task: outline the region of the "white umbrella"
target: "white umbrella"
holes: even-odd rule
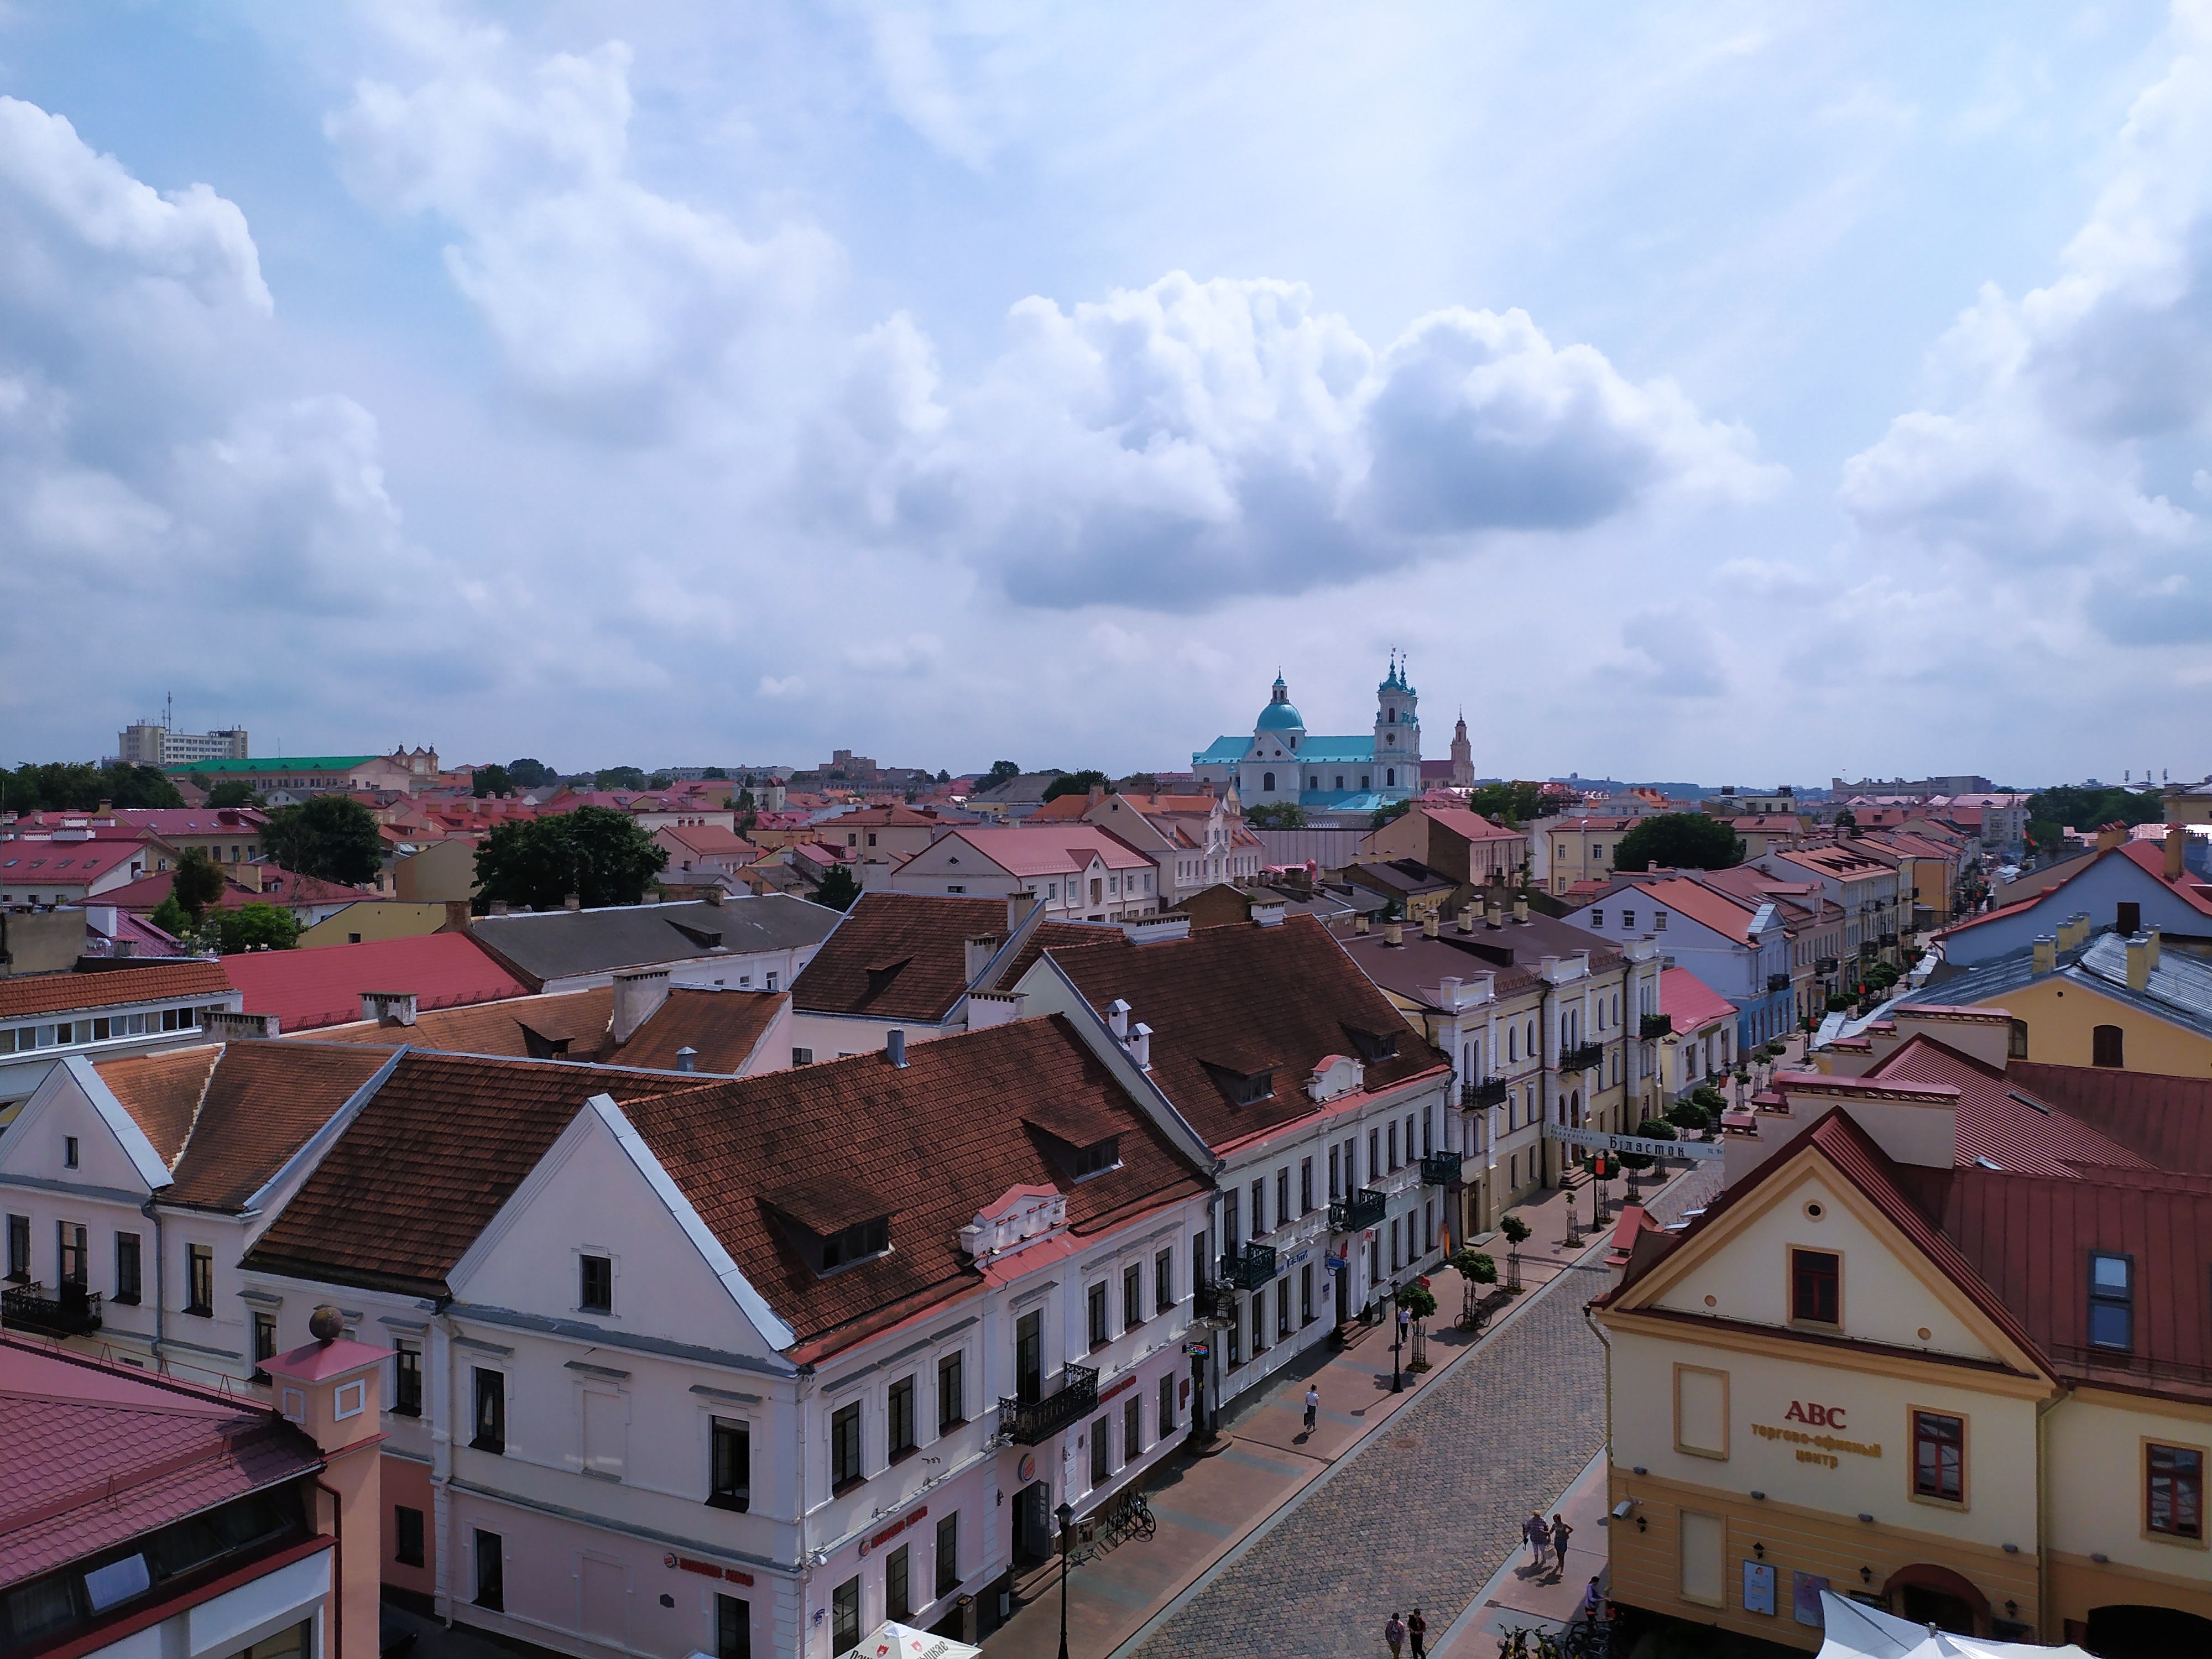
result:
[[[2001,1642],[1957,1635],[1899,1618],[1825,1589],[1820,1594],[1826,1636],[1816,1659],[2092,1659],[2084,1650],[2073,1644],[2056,1647],[2025,1643]]]
[[[863,1638],[851,1652],[856,1659],[978,1659],[981,1650],[946,1638],[889,1620]]]

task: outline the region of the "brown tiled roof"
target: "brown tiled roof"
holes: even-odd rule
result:
[[[88,973],[61,973],[0,979],[0,1020],[50,1013],[94,1009],[189,996],[219,997],[233,989],[231,981],[220,962],[191,961]]]
[[[605,1057],[623,1066],[673,1072],[678,1069],[678,1051],[688,1046],[696,1052],[695,1071],[734,1074],[744,1066],[780,1012],[790,1004],[790,993],[678,987],[671,989],[664,1004],[623,1044]]]
[[[619,1101],[669,1088],[670,1077],[562,1062],[535,1062],[410,1051],[304,1182],[246,1258],[254,1267],[376,1288],[444,1295],[445,1276],[589,1097],[604,1091]]]
[[[799,1334],[800,1352],[832,1351],[981,1283],[976,1271],[956,1248],[956,1232],[1016,1185],[1054,1186],[1067,1195],[1070,1231],[1086,1237],[1207,1189],[1208,1183],[1116,1084],[1061,1016],[1022,1021],[911,1047],[902,1069],[875,1053],[629,1103],[624,1111],[748,1279]],[[775,1212],[770,1194],[821,1229],[890,1216],[891,1252],[825,1278],[808,1266]],[[1097,1134],[1118,1136],[1119,1168],[1076,1182],[1054,1160],[1048,1142],[1023,1121],[1027,1112],[1047,1105]]]
[[[403,1045],[440,1051],[523,1058],[597,1059],[606,1043],[614,994],[611,985],[580,991],[521,997],[471,1006],[422,1012],[413,1027],[364,1021],[314,1030],[308,1040],[323,1042],[363,1044],[389,1048]]]
[[[2212,1081],[2112,1069],[2066,1066],[2014,1060],[2006,1070],[2012,1082],[2133,1150],[2148,1163],[2163,1169],[2212,1172]]]
[[[1449,1064],[1420,1037],[1317,921],[1300,915],[1272,927],[1249,922],[1198,930],[1186,939],[1116,949],[1053,950],[1049,957],[1101,1014],[1117,998],[1132,1005],[1132,1021],[1150,1025],[1153,1079],[1209,1144],[1218,1148],[1316,1110],[1304,1090],[1305,1080],[1322,1058],[1340,1054],[1360,1055],[1364,1035],[1395,1038],[1395,1057],[1364,1060],[1366,1088],[1378,1091]],[[1273,1067],[1273,1095],[1263,1102],[1237,1106],[1210,1065],[1246,1074]]]
[[[96,1072],[148,1139],[166,1167],[173,1167],[182,1152],[210,1079],[223,1048],[218,1042],[164,1052],[119,1058],[98,1063]]]
[[[942,1022],[967,988],[965,940],[987,935],[1002,942],[1007,936],[1007,902],[998,899],[877,892],[863,894],[791,987],[794,1006],[800,1011]],[[1043,921],[995,984],[1007,989],[1047,946],[1124,940],[1119,927]]]
[[[1127,947],[1127,937],[1116,924],[1046,921],[1040,923],[989,988],[1009,991],[1046,950],[1067,950],[1102,945]]]

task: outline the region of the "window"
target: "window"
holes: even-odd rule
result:
[[[843,1491],[863,1479],[860,1404],[855,1401],[835,1411],[831,1419],[830,1451],[833,1492]]]
[[[1176,1377],[1171,1373],[1159,1378],[1158,1413],[1157,1424],[1158,1433],[1164,1437],[1171,1431],[1175,1425],[1175,1414]]]
[[[274,1357],[276,1352],[276,1317],[273,1314],[256,1310],[251,1315],[252,1334],[252,1357],[258,1368],[261,1362]]]
[[[581,1254],[579,1257],[580,1276],[579,1304],[580,1310],[596,1313],[610,1313],[611,1310],[612,1273],[611,1257]]]
[[[1271,771],[1262,773],[1262,793],[1273,793],[1275,789],[1275,775]]]
[[[887,1559],[885,1571],[886,1619],[902,1622],[912,1616],[910,1545],[902,1545],[892,1551]]]
[[[1254,1293],[1250,1300],[1252,1352],[1255,1358],[1267,1349],[1266,1332],[1267,1321],[1266,1308],[1266,1294],[1264,1289]]]
[[[1833,1326],[1839,1324],[1840,1283],[1840,1257],[1833,1253],[1793,1249],[1790,1253],[1791,1279],[1791,1315],[1792,1320]]]
[[[1024,1403],[1035,1403],[1042,1399],[1042,1310],[1032,1310],[1018,1316],[1016,1332],[1016,1372],[1017,1398]]]
[[[810,1048],[794,1047],[792,1050],[792,1064],[794,1067],[811,1065],[814,1060],[813,1050]]]
[[[938,1425],[940,1434],[965,1422],[963,1360],[963,1352],[955,1352],[939,1358],[937,1370]]]
[[[1291,1283],[1286,1275],[1277,1281],[1276,1291],[1277,1313],[1277,1336],[1279,1340],[1288,1337],[1292,1332],[1291,1316]]]
[[[1242,1237],[1239,1223],[1238,1195],[1234,1189],[1224,1192],[1222,1201],[1222,1233],[1225,1254],[1233,1255],[1237,1250]]]
[[[938,1522],[935,1571],[935,1590],[939,1598],[957,1589],[961,1578],[958,1559],[959,1517],[957,1511],[942,1518]]]
[[[1175,1304],[1171,1249],[1163,1249],[1156,1255],[1154,1264],[1154,1290],[1156,1311],[1164,1313],[1172,1309]]]
[[[860,1616],[860,1580],[857,1576],[836,1586],[832,1594],[832,1653],[839,1656],[857,1647],[861,1633]]]
[[[79,1169],[79,1138],[72,1135],[64,1137],[64,1167],[72,1170]]]
[[[492,1610],[503,1612],[503,1540],[500,1534],[479,1529],[474,1532],[475,1604]]]
[[[1291,1204],[1291,1171],[1286,1166],[1277,1172],[1274,1215],[1279,1227],[1285,1224],[1294,1214]]]
[[[2132,1257],[2121,1255],[2094,1253],[2090,1256],[2088,1322],[2090,1346],[2124,1352],[2132,1350]]]
[[[914,1452],[916,1446],[915,1377],[909,1375],[891,1383],[888,1395],[888,1455],[893,1462]]]
[[[1399,1126],[1394,1119],[1388,1127],[1388,1144],[1389,1168],[1394,1170],[1399,1168],[1401,1164],[1399,1139]]]
[[[1301,1160],[1299,1176],[1300,1203],[1298,1211],[1302,1214],[1311,1212],[1316,1206],[1315,1200],[1313,1158],[1307,1157]]]
[[[402,1341],[396,1346],[394,1353],[395,1376],[392,1411],[398,1414],[420,1417],[422,1409],[421,1350],[417,1347]]]
[[[418,1567],[425,1566],[425,1515],[422,1510],[404,1505],[394,1505],[394,1559],[400,1565]]]
[[[31,1222],[27,1216],[10,1214],[8,1218],[8,1244],[7,1277],[13,1282],[24,1282],[29,1279],[31,1247],[30,1234]]]
[[[115,1237],[116,1256],[114,1302],[136,1305],[141,1300],[142,1288],[140,1236],[135,1233],[118,1233]]]
[[[1602,908],[1593,908],[1589,914],[1589,926],[1594,930],[1602,929],[1604,926],[1604,912]]]
[[[1133,1328],[1143,1322],[1142,1301],[1142,1270],[1139,1265],[1133,1264],[1125,1268],[1123,1274],[1123,1326],[1125,1329]]]
[[[473,1448],[497,1454],[504,1454],[505,1378],[503,1371],[476,1366],[472,1370],[474,1409]]]
[[[715,1611],[715,1659],[750,1659],[750,1624],[749,1602],[744,1599],[718,1593],[714,1595]]]
[[[1913,1492],[1917,1497],[1956,1504],[1964,1500],[1964,1419],[1956,1416],[1917,1410],[1912,1413],[1913,1451]]]
[[[212,1268],[212,1248],[205,1245],[187,1244],[185,1313],[210,1317],[213,1312]]]
[[[61,1222],[58,1224],[58,1278],[62,1284],[85,1286],[88,1283],[88,1229],[82,1224]]]
[[[2008,1055],[2009,1059],[2025,1060],[2029,1058],[2027,1026],[2026,1021],[2015,1018],[2009,1021]]]
[[[1371,1127],[1368,1134],[1367,1161],[1370,1179],[1383,1170],[1384,1167],[1381,1156],[1381,1131]]]
[[[1302,1265],[1300,1280],[1300,1324],[1310,1324],[1315,1318],[1313,1290],[1314,1286],[1312,1263]]]
[[[2132,936],[2141,931],[2141,907],[2139,902],[2123,902],[2116,903],[2116,915],[2115,930],[2123,935]]]
[[[2118,1069],[2124,1068],[2124,1033],[2119,1026],[2109,1024],[2100,1024],[2094,1027],[2093,1032],[2093,1066]]]
[[[1106,1344],[1109,1339],[1108,1286],[1103,1282],[1091,1285],[1087,1290],[1088,1336],[1090,1346],[1096,1349]]]
[[[1654,912],[1653,927],[1655,931],[1666,931],[1668,923],[1668,913],[1663,910],[1658,910]]]
[[[1103,1415],[1091,1425],[1089,1434],[1090,1473],[1091,1485],[1095,1488],[1103,1485],[1111,1477],[1110,1437],[1110,1420]]]
[[[2197,1449],[2149,1443],[2146,1444],[2146,1526],[2152,1534],[2197,1541],[2203,1540],[2203,1453]]]
[[[1329,1152],[1328,1176],[1328,1189],[1329,1198],[1332,1202],[1338,1201],[1343,1195],[1340,1168],[1340,1152],[1336,1147],[1332,1146]]]
[[[1133,1391],[1127,1398],[1123,1409],[1123,1460],[1125,1464],[1134,1461],[1141,1455],[1143,1445],[1141,1428],[1141,1396]]]
[[[1266,1220],[1266,1183],[1264,1178],[1258,1178],[1250,1182],[1250,1234],[1255,1240],[1260,1238],[1268,1231]]]
[[[743,1512],[750,1507],[750,1449],[749,1425],[743,1420],[715,1416],[710,1418],[709,1494],[707,1501],[709,1506]]]
[[[822,1268],[825,1272],[888,1251],[888,1218],[878,1218],[851,1225],[822,1240]]]
[[[1226,1332],[1227,1346],[1226,1367],[1232,1370],[1242,1364],[1242,1312],[1240,1309],[1232,1317]]]

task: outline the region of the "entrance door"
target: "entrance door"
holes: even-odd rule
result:
[[[1929,1625],[1952,1633],[1968,1636],[1976,1634],[1974,1613],[1963,1599],[1925,1585],[1905,1585],[1899,1591],[1899,1615],[1917,1624]]]
[[[1340,1324],[1349,1319],[1349,1266],[1334,1270],[1334,1322]]]
[[[1044,1560],[1052,1554],[1052,1539],[1048,1501],[1049,1491],[1048,1482],[1041,1480],[1031,1483],[1017,1495],[1015,1504],[1015,1551],[1018,1558],[1030,1562]]]

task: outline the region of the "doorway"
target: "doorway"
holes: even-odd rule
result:
[[[1899,1595],[1899,1615],[1917,1624],[1931,1625],[1942,1631],[1971,1637],[1976,1634],[1974,1613],[1964,1600],[1939,1589],[1917,1584],[1903,1587]]]
[[[1054,1552],[1048,1482],[1040,1480],[1024,1488],[1015,1498],[1014,1547],[1018,1566],[1033,1565],[1049,1559]]]

